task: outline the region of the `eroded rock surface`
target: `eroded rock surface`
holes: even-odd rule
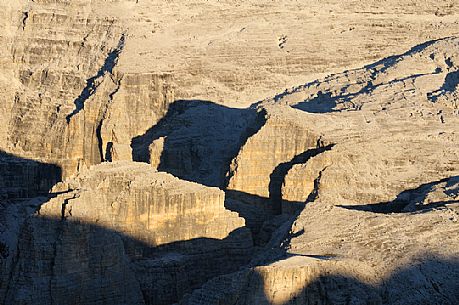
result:
[[[456,37],[419,45],[402,55],[388,58],[360,69],[348,71],[292,89],[262,104],[269,117],[286,117],[282,122],[293,120],[304,126],[300,134],[303,138],[289,136],[293,141],[266,155],[281,155],[282,148],[297,147],[308,149],[301,144],[313,134],[320,135],[321,142],[333,144],[329,149],[289,167],[284,173],[281,191],[283,212],[291,211],[293,201],[297,207],[302,206],[289,234],[284,235],[285,257],[292,258],[272,263],[273,256],[267,251],[266,267],[252,267],[243,272],[215,279],[183,301],[184,304],[338,304],[349,302],[353,304],[454,304],[458,302],[457,285],[453,279],[459,275],[458,256],[458,182],[459,168],[457,84],[455,80],[459,42]],[[265,149],[257,148],[257,154],[263,156],[287,131],[281,130],[262,141]],[[230,287],[227,295],[217,290],[222,283]],[[263,129],[248,140],[248,144],[262,137]],[[268,176],[264,174],[263,190],[266,197]],[[253,179],[239,185],[250,188],[250,181],[261,181]],[[248,164],[256,158],[246,156],[243,160]],[[260,166],[253,166],[251,173],[259,173]],[[235,177],[245,169],[237,167]],[[244,157],[244,145],[238,158]],[[247,284],[238,284],[245,280]]]
[[[2,77],[1,86],[4,93],[2,106],[1,149],[20,156],[57,164],[62,167],[63,177],[69,177],[79,170],[101,162],[107,158],[131,160],[131,152],[129,148],[131,138],[144,132],[165,114],[169,103],[174,100],[169,74],[144,71],[140,73],[127,73],[117,72],[118,62],[124,51],[127,35],[118,15],[97,11],[97,4],[82,0],[73,2],[61,1],[41,1],[4,4],[7,36],[2,37],[6,55],[2,61]]]
[[[220,190],[182,181],[167,174],[155,172],[148,164],[119,162],[94,167],[58,188],[69,190],[43,204],[32,218],[27,219],[19,236],[17,257],[3,298],[6,303],[28,304],[35,301],[41,304],[141,304],[170,304],[177,301],[182,295],[211,277],[236,270],[242,264],[248,261],[252,245],[250,232],[244,228],[244,220],[234,213],[224,209],[224,193]]]
[[[458,304],[458,278],[459,74],[458,5],[453,1],[336,1],[228,1],[60,0],[0,1],[0,304],[223,304]],[[340,73],[321,78],[323,73]]]

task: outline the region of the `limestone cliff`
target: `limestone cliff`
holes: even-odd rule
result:
[[[252,244],[250,232],[242,228],[245,222],[234,213],[223,209],[224,193],[220,190],[182,181],[167,174],[155,172],[146,164],[124,162],[116,163],[94,166],[90,171],[82,173],[67,184],[69,190],[42,204],[34,216],[27,220],[19,236],[17,253],[6,288],[6,295],[1,297],[6,304],[100,304],[170,304],[177,301],[182,295],[211,277],[235,270],[248,259]],[[62,193],[66,186],[62,184],[58,186]]]
[[[233,305],[266,304],[458,304],[459,248],[459,129],[459,7],[454,0],[364,0],[282,1],[260,0],[235,1],[173,0],[0,0],[0,304],[210,304]]]
[[[129,147],[131,138],[142,133],[162,117],[173,100],[170,77],[162,73],[122,73],[116,72],[119,59],[122,54],[128,39],[119,17],[95,13],[95,4],[82,0],[70,2],[56,1],[52,6],[47,0],[6,6],[6,15],[9,19],[10,34],[2,38],[7,52],[2,67],[9,73],[10,81],[5,78],[1,83],[4,101],[2,110],[1,148],[16,155],[58,164],[63,170],[63,177],[69,177],[80,169],[99,163],[107,158],[132,159]]]

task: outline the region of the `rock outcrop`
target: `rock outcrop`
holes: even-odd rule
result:
[[[363,305],[370,304],[417,304],[421,303],[432,304],[455,304],[459,298],[456,292],[457,286],[454,279],[457,274],[457,270],[449,268],[457,268],[457,261],[438,258],[421,258],[411,263],[411,267],[400,269],[382,282],[378,282],[376,277],[363,262],[349,260],[345,261],[339,261],[332,257],[312,255],[308,257],[302,256],[292,257],[266,266],[262,266],[215,278],[183,300],[180,304],[193,305],[219,304],[226,305],[241,305],[258,304],[263,305],[340,304],[347,303]]]
[[[224,209],[224,193],[220,190],[182,181],[167,174],[155,172],[148,164],[121,162],[96,166],[64,184],[60,184],[56,190],[68,190],[42,205],[34,216],[26,220],[18,241],[18,255],[12,269],[4,298],[6,304],[28,304],[32,302],[40,304],[119,304],[170,304],[179,300],[182,295],[211,277],[236,270],[242,264],[248,261],[252,245],[250,232],[244,228],[244,220],[234,213]]]
[[[241,149],[237,157],[233,160],[230,172],[230,177],[227,189],[235,194],[235,197],[245,202],[259,205],[273,213],[281,213],[280,200],[275,202],[276,198],[280,196],[280,189],[275,187],[281,185],[282,181],[281,169],[282,165],[288,163],[297,156],[304,153],[308,150],[316,148],[321,146],[320,136],[312,131],[302,126],[301,122],[297,123],[295,119],[287,116],[281,117],[268,111],[266,114],[266,121],[262,128],[253,136],[248,139],[246,143]],[[270,201],[265,199],[272,199],[268,206],[264,207],[262,205]]]
[[[195,101],[177,101],[171,105],[167,114],[160,122],[151,128],[143,135],[133,139],[132,144],[134,160],[148,162],[155,168],[161,171],[165,171],[183,179],[196,182],[210,186],[225,187],[226,175],[229,170],[231,161],[238,153],[244,142],[264,124],[264,115],[256,111],[255,107],[247,108],[237,108],[227,107],[210,102],[197,100]]]

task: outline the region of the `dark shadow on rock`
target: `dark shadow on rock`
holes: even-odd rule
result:
[[[20,234],[17,255],[4,295],[0,300],[1,304],[34,304],[38,299],[44,304],[57,304],[66,305],[75,304],[75,299],[80,304],[143,304],[166,305],[175,303],[185,294],[197,288],[212,277],[233,272],[248,263],[253,250],[250,233],[247,228],[240,228],[232,232],[225,239],[198,238],[159,245],[155,245],[147,240],[141,240],[105,227],[101,224],[88,223],[78,220],[46,218],[38,215],[27,219]]]
[[[293,157],[290,161],[279,164],[273,171],[270,175],[269,192],[269,198],[273,207],[275,213],[278,214],[282,213],[282,195],[281,190],[287,174],[292,169],[294,165],[306,163],[309,159],[331,149],[335,145],[331,144],[326,146],[322,146],[318,145],[318,148],[310,149]],[[297,206],[297,209],[302,210],[304,207],[305,202],[300,207],[296,202],[293,206]],[[310,203],[313,200],[309,200]]]
[[[13,199],[30,198],[45,194],[47,194],[54,185],[62,180],[62,170],[58,165],[45,163],[33,160],[22,158],[0,150],[0,199]]]
[[[36,211],[45,202],[59,194],[55,193],[49,193],[54,185],[62,180],[62,170],[58,165],[45,163],[34,160],[23,158],[0,150],[0,303],[5,304],[3,295],[7,285],[12,275],[9,267],[15,264],[14,258],[17,254],[17,239],[18,233],[25,219]]]
[[[364,87],[357,92],[353,93],[347,93],[335,95],[333,96],[331,92],[325,92],[319,91],[316,97],[299,103],[291,107],[307,112],[312,113],[324,113],[339,112],[342,110],[336,109],[338,104],[343,104],[348,103],[352,106],[347,110],[359,110],[360,106],[354,104],[352,101],[354,98],[360,95],[368,95],[373,93],[380,85],[373,85],[374,75]],[[398,82],[404,82],[408,80],[413,80],[419,77],[424,76],[430,74],[416,74],[400,79],[396,79],[388,82],[387,85],[394,84]],[[429,75],[438,74],[441,72],[437,71]]]
[[[216,304],[235,305],[304,305],[308,304],[327,305],[351,304],[356,305],[379,305],[383,304],[394,305],[416,305],[420,304],[433,305],[454,305],[459,304],[459,257],[440,257],[425,252],[421,257],[415,257],[410,264],[398,268],[386,278],[381,276],[378,282],[374,283],[366,282],[350,275],[338,273],[336,266],[339,262],[332,257],[318,257],[311,255],[303,264],[301,259],[290,262],[278,262],[275,266],[244,269],[239,272],[217,278],[205,284],[202,289],[198,290],[183,300],[179,305],[212,305]]]
[[[296,284],[295,279],[301,278],[301,271],[312,273],[302,277],[314,279],[304,283],[304,287],[296,291],[292,291],[293,296],[284,301],[277,300],[274,304],[285,305],[326,304],[401,304],[412,305],[422,304],[435,305],[439,304],[450,305],[459,304],[459,283],[456,279],[459,275],[459,257],[446,258],[433,256],[427,253],[410,264],[397,269],[389,278],[383,279],[376,285],[363,282],[354,277],[328,272],[314,275],[312,269],[300,270],[287,266],[284,272],[288,272],[289,267],[291,275],[282,281],[269,278],[269,273],[253,271],[246,284],[247,288],[242,290],[243,295],[239,296],[237,304],[242,305],[256,304],[261,305],[271,305],[276,298],[280,287],[286,287],[290,284]]]
[[[447,39],[449,37],[427,41],[414,47],[402,54],[386,57],[374,63],[364,66],[363,69],[371,72],[366,80],[367,84],[356,93],[349,93],[345,91],[335,96],[330,92],[319,91],[314,98],[301,102],[293,106],[293,108],[312,113],[327,113],[341,111],[336,109],[337,104],[347,103],[351,104],[350,110],[359,110],[359,106],[352,103],[352,99],[361,94],[370,94],[378,87],[372,83],[376,80],[378,74],[383,73],[395,65],[406,56],[411,56],[423,51],[428,47],[439,41]],[[312,82],[302,85],[286,91],[273,98],[277,101],[288,95],[319,84],[321,80],[317,80]],[[444,86],[439,91],[451,90],[452,85],[457,86],[457,71],[448,76]],[[391,84],[417,78],[427,74],[415,74],[405,78],[394,80],[387,84]],[[437,69],[433,74],[439,74],[442,72]],[[350,72],[346,70],[344,73]]]
[[[312,113],[326,113],[335,112],[334,108],[336,107],[338,100],[350,101],[349,100],[356,95],[338,96],[332,96],[332,92],[325,92],[319,91],[316,97],[312,99],[299,103],[293,106],[293,108]]]
[[[267,244],[272,237],[273,233],[288,222],[290,225],[283,234],[279,241],[271,246],[280,249],[285,253],[285,249],[281,249],[281,244],[288,236],[290,226],[296,218],[301,210],[300,208],[295,214],[274,214],[272,211],[270,198],[260,196],[233,190],[225,190],[225,208],[234,212],[237,212],[239,216],[245,219],[245,224],[250,230],[253,236],[254,244],[257,246],[263,246]],[[300,206],[304,207],[305,203],[288,201],[284,200],[285,203],[292,206]]]
[[[288,244],[292,237],[289,231],[291,226],[308,202],[314,201],[318,195],[321,173],[318,178],[314,181],[314,188],[305,202],[293,201],[282,199],[281,189],[287,175],[294,165],[307,163],[309,159],[333,148],[334,144],[330,144],[325,146],[319,141],[317,144],[317,148],[309,149],[293,157],[290,161],[279,164],[270,175],[270,181],[268,186],[269,198],[244,192],[233,190],[225,190],[225,207],[230,210],[236,212],[245,219],[247,228],[250,228],[253,234],[254,242],[257,246],[261,246],[271,243],[270,247],[280,250],[278,254],[286,251],[285,246]],[[276,241],[272,240],[273,235],[281,226],[283,228],[276,238]]]
[[[67,123],[69,123],[71,118],[77,114],[84,109],[84,104],[90,97],[94,95],[97,89],[101,82],[101,78],[105,76],[108,73],[112,74],[113,70],[117,64],[119,56],[124,48],[125,42],[125,34],[122,34],[119,40],[117,47],[112,50],[107,56],[103,64],[99,69],[97,73],[92,77],[86,80],[86,85],[78,97],[74,101],[75,108],[71,113],[66,116]]]
[[[459,71],[454,71],[448,73],[445,78],[444,84],[437,90],[427,94],[428,98],[433,102],[436,102],[440,96],[442,96],[446,94],[451,93],[458,89],[459,85]]]
[[[225,176],[229,169],[229,165],[247,139],[258,131],[265,122],[264,113],[257,112],[256,105],[246,108],[229,108],[212,102],[199,100],[177,100],[170,106],[167,114],[156,125],[152,127],[143,135],[133,138],[131,144],[133,151],[133,160],[141,162],[154,163],[158,165],[158,170],[168,172],[179,178],[209,186],[224,187],[226,180]],[[156,152],[161,155],[156,157],[160,160],[152,160],[151,150],[157,145]]]
[[[459,176],[454,176],[432,182],[423,184],[416,188],[403,191],[392,201],[374,204],[356,205],[339,205],[337,206],[345,209],[362,211],[385,214],[396,213],[414,213],[412,212],[423,213],[428,212],[434,209],[443,207],[452,204],[459,203],[459,200],[453,200],[454,199],[459,197]],[[436,187],[441,184],[446,184],[444,193],[452,199],[450,200],[424,203],[428,194]]]

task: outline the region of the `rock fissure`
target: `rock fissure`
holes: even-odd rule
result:
[[[26,25],[27,21],[29,17],[29,12],[25,11],[24,13],[23,11],[22,23],[22,29],[24,32]]]
[[[80,112],[84,107],[85,103],[90,97],[94,95],[97,89],[102,81],[102,79],[107,73],[111,75],[113,71],[118,62],[119,57],[123,50],[125,45],[125,34],[122,34],[120,39],[119,39],[117,47],[108,54],[102,66],[98,71],[96,75],[86,80],[86,85],[79,95],[74,101],[75,108],[66,118],[68,124],[71,118]]]
[[[318,197],[319,196],[320,182],[323,173],[327,168],[328,167],[324,167],[319,173],[318,177],[315,179],[314,180],[314,186],[313,190],[308,196],[306,200],[306,204],[314,202]]]

